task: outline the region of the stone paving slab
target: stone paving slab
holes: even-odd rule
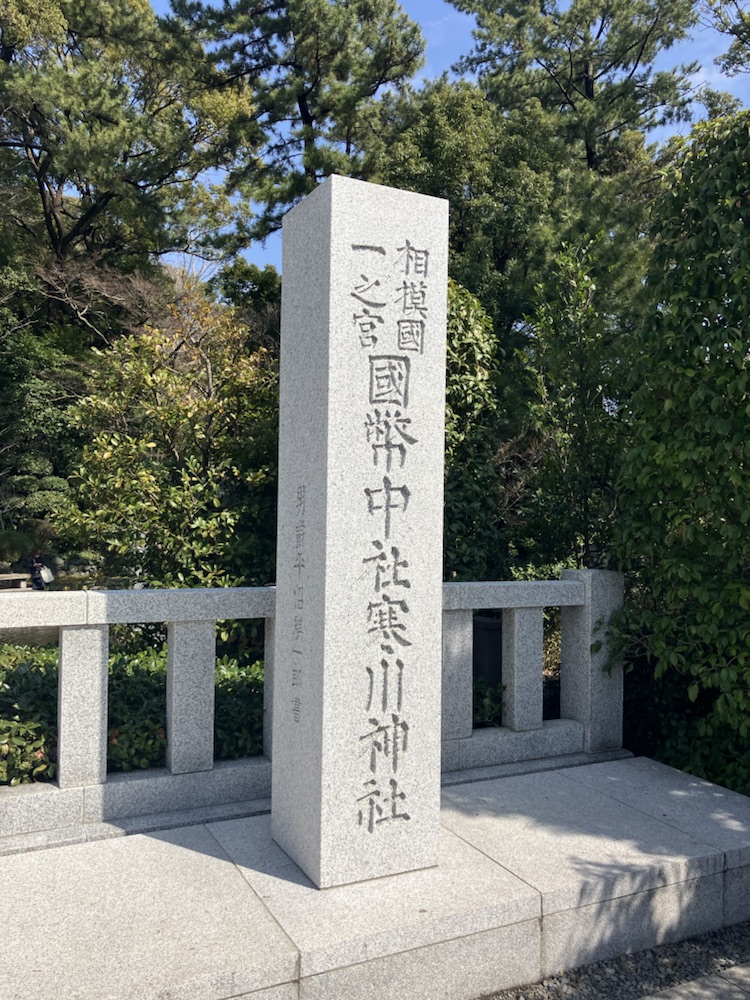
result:
[[[543,916],[597,902],[723,873],[724,859],[722,851],[581,783],[571,781],[565,769],[444,789],[442,821],[447,827],[543,894]],[[631,763],[623,760],[609,765],[591,765],[616,768]]]
[[[651,816],[723,851],[727,869],[750,864],[750,798],[739,794],[647,758],[640,757],[620,762],[603,763],[571,769],[565,777]]]
[[[276,844],[270,840],[270,817],[257,817],[211,825],[213,834],[276,919],[300,950],[300,975],[304,977],[430,945],[540,918],[541,902],[539,893],[448,831],[441,830],[438,866],[319,891]]]
[[[750,993],[750,964],[745,964],[740,966],[736,966],[723,972],[721,976],[735,985],[742,987],[746,992]]]
[[[3,953],[14,959],[0,964],[0,999],[9,1000],[381,1000],[384,992],[411,1000],[466,1000],[539,980],[555,971],[723,926],[731,887],[738,908],[748,867],[725,870],[723,850],[602,791],[583,769],[515,776],[445,789],[438,865],[424,870],[318,891],[270,839],[268,816],[223,819],[206,812],[205,824],[0,857],[0,902],[4,904]],[[706,996],[736,1000],[750,996],[750,966],[722,973],[725,993]],[[631,760],[588,767],[611,769],[605,789],[621,768],[626,787]],[[642,799],[653,800],[648,769],[642,770]],[[727,831],[736,834],[737,802]],[[669,770],[678,791],[685,777]]]
[[[181,830],[78,845],[0,859],[0,884],[4,904],[3,953],[6,958],[0,965],[0,996],[5,1000],[185,1000],[221,1000],[296,980],[297,951],[223,853],[206,826]]]

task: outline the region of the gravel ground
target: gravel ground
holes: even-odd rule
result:
[[[720,972],[736,965],[750,962],[750,921],[692,939],[589,965],[549,978],[539,983],[486,995],[480,1000],[638,1000],[660,991]]]

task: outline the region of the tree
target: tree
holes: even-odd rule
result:
[[[7,64],[11,62],[18,50],[26,47],[33,41],[59,41],[63,38],[66,27],[66,20],[58,0],[5,0],[0,17],[0,60]]]
[[[687,118],[690,95],[689,77],[698,66],[656,71],[653,64],[658,54],[686,36],[697,19],[695,0],[612,0],[607,4],[578,0],[563,5],[551,0],[516,0],[498,5],[497,0],[449,0],[457,9],[477,16],[476,49],[460,63],[461,68],[478,71],[480,82],[503,110],[519,107],[531,97],[539,98],[544,109],[557,112],[560,130],[570,144],[579,147],[590,170],[605,171],[624,134]]]
[[[174,0],[175,11],[185,22],[200,26],[214,42],[213,58],[228,82],[248,86],[254,101],[253,117],[264,137],[260,158],[253,156],[229,176],[240,193],[265,207],[254,224],[240,229],[239,240],[261,239],[280,227],[282,214],[332,172],[367,179],[366,149],[373,118],[377,118],[372,99],[384,88],[397,88],[420,67],[423,44],[418,27],[403,14],[396,0],[271,0],[267,2],[228,0],[220,10],[196,0]]]
[[[692,717],[682,719],[667,753],[673,763],[746,792],[750,791],[750,762],[746,753],[750,731],[750,496],[748,415],[750,411],[750,294],[750,248],[748,166],[750,158],[750,112],[696,127],[670,176],[670,187],[654,213],[658,237],[648,276],[647,295],[649,309],[639,337],[641,358],[635,372],[632,406],[634,441],[622,471],[618,543],[622,567],[637,571],[643,601],[626,615],[623,629],[632,659],[641,656],[658,676],[679,676],[693,706]]]
[[[275,479],[277,400],[277,365],[266,349],[247,350],[248,331],[228,310],[211,305],[195,288],[185,296],[170,325],[119,339],[102,357],[92,390],[71,415],[88,436],[81,463],[71,478],[73,497],[57,509],[55,522],[63,538],[103,553],[105,573],[167,586],[211,586],[244,583],[267,584],[272,581],[275,540]]]
[[[206,228],[220,228],[232,215],[231,205],[221,193],[200,183],[206,169],[231,166],[238,145],[254,143],[249,101],[241,86],[230,86],[210,68],[199,40],[157,20],[146,0],[113,0],[107,4],[61,0],[59,5],[14,1],[11,11],[43,6],[49,15],[35,35],[16,17],[3,21],[3,59],[0,63],[0,187],[15,241],[41,282],[46,296],[59,301],[83,323],[96,326],[94,304],[103,298],[119,306],[130,275],[147,270],[154,255],[205,245]]]
[[[497,342],[489,319],[476,298],[451,280],[448,292],[448,331],[447,342],[444,549],[445,578],[451,580],[496,579],[498,566],[503,564],[503,539],[498,537],[497,510],[498,474],[493,462],[502,421],[497,398]]]
[[[622,325],[621,317],[606,312],[606,301],[588,269],[596,248],[593,244],[578,250],[565,245],[556,256],[546,283],[538,285],[536,307],[527,322],[527,345],[522,353],[525,365],[534,375],[536,390],[529,429],[531,463],[516,463],[516,474],[521,478],[522,496],[516,516],[515,545],[525,560],[548,563],[574,558],[579,568],[607,565],[615,507],[615,484],[627,435],[627,382],[633,353],[631,332]]]
[[[504,349],[513,326],[528,309],[531,296],[548,253],[552,202],[561,193],[556,180],[564,169],[565,147],[554,136],[553,125],[536,100],[504,116],[477,86],[466,81],[454,82],[441,79],[416,92],[411,91],[384,108],[384,141],[378,152],[376,179],[390,185],[446,199],[450,201],[450,276],[477,297],[493,319]]]
[[[724,73],[731,75],[750,71],[750,14],[739,0],[707,0],[707,6],[710,13],[712,26],[730,39],[729,49],[716,61]]]

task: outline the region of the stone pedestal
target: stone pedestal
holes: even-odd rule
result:
[[[274,668],[272,834],[276,841],[320,888],[434,865],[439,824],[443,472],[448,205],[444,201],[333,176],[284,219],[277,586]]]

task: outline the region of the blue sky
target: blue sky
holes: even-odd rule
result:
[[[444,0],[400,0],[401,6],[411,19],[420,24],[426,43],[426,62],[418,78],[434,78],[450,68],[460,57],[470,51],[473,43],[472,36],[473,18],[458,11]],[[662,54],[659,64],[661,68],[668,68],[677,64],[698,61],[702,68],[696,80],[696,86],[705,83],[719,90],[726,90],[735,95],[746,106],[750,105],[750,74],[740,74],[732,78],[723,77],[713,61],[729,46],[725,39],[708,26],[696,29],[693,38]],[[261,266],[268,263],[280,268],[280,236],[270,237],[265,247],[253,248],[247,257]],[[151,0],[156,13],[168,13],[169,0]],[[683,125],[673,131],[687,132],[690,126]],[[667,137],[662,134],[654,138],[662,139]]]

